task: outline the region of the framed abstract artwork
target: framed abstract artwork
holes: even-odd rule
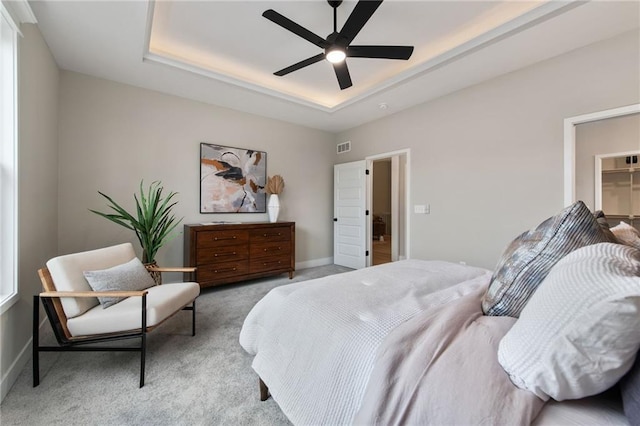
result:
[[[266,196],[264,189],[266,182],[266,152],[218,145],[206,143],[200,143],[200,213],[266,213]]]

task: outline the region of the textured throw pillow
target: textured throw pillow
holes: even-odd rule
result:
[[[620,385],[622,396],[624,412],[628,419],[631,425],[640,425],[640,356],[636,355],[636,361],[631,371],[621,380]]]
[[[620,243],[628,245],[638,249],[640,249],[640,231],[634,227],[626,223],[621,221],[620,224],[610,229]]]
[[[503,254],[498,263],[489,286],[482,302],[483,311],[486,315],[518,317],[528,300],[556,262],[575,249],[592,244],[609,241],[595,218],[583,202],[579,201],[564,209],[559,214],[544,221],[536,228],[520,235],[511,243]]]
[[[142,263],[138,258],[134,258],[125,264],[118,265],[108,269],[91,271],[84,271],[83,273],[89,284],[94,291],[137,291],[146,289],[155,285],[154,281]],[[98,299],[103,308],[107,308],[125,299],[124,298],[112,297],[99,297]]]
[[[617,383],[631,367],[640,345],[640,251],[622,244],[602,243],[581,248],[566,256],[554,266],[522,312],[520,318],[501,340],[498,351],[498,360],[516,386],[530,391],[545,400],[551,397],[557,400],[576,399],[600,393]]]

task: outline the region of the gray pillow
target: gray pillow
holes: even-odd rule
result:
[[[94,291],[138,291],[146,289],[155,285],[154,281],[142,263],[138,258],[134,258],[126,263],[102,270],[88,271],[84,271],[83,273],[89,284]],[[125,299],[117,297],[97,297],[103,309],[113,305]]]
[[[537,227],[518,236],[508,247],[499,260],[488,289],[482,300],[482,309],[486,315],[518,317],[528,300],[553,266],[563,257],[577,248],[593,244],[610,241],[596,219],[582,201],[578,201],[555,216],[548,218]]]
[[[618,225],[610,229],[620,243],[623,244],[628,245],[637,249],[640,249],[640,231],[635,227],[630,225],[623,221],[621,221]]]
[[[634,365],[629,373],[627,373],[620,383],[620,387],[622,396],[624,412],[628,419],[631,425],[640,425],[640,356],[636,355],[636,360]]]
[[[597,210],[593,214],[601,228],[611,243],[620,243],[616,237],[612,232],[606,216],[602,210]]]

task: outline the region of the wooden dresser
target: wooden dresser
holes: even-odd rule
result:
[[[290,280],[295,270],[295,222],[258,222],[254,223],[204,225],[200,224],[184,224],[184,266],[196,266],[195,280],[203,288],[288,272]],[[195,279],[185,275],[185,279]]]

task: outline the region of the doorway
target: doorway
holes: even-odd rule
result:
[[[409,204],[410,184],[410,151],[407,149],[368,157],[364,160],[334,165],[334,264],[341,265],[357,269],[378,264],[410,258]],[[382,164],[389,170],[384,185],[391,188],[385,191],[391,202],[386,204],[381,208],[376,207],[376,220],[374,224],[374,194],[374,162]],[[384,172],[377,172],[384,177]],[[374,242],[374,235],[378,238]]]
[[[367,167],[370,172],[367,184],[367,208],[370,213],[367,217],[369,233],[368,248],[371,254],[367,259],[367,266],[371,266],[409,258],[408,206],[409,182],[409,150],[403,150],[367,157]]]
[[[391,171],[392,165],[391,158],[386,158],[372,161],[371,174],[372,172],[372,207],[371,211],[372,217],[371,263],[373,265],[388,263],[392,261],[392,249],[391,244],[393,232],[392,227],[392,186]]]

